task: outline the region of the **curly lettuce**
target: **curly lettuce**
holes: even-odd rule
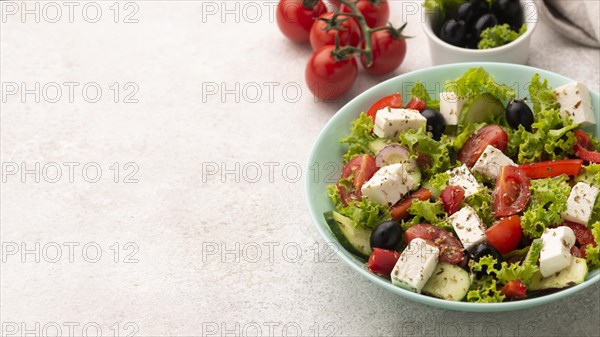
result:
[[[438,198],[446,187],[448,186],[448,182],[450,178],[450,174],[447,172],[443,172],[433,176],[423,184],[423,187],[429,190],[434,198]]]
[[[525,235],[531,238],[540,238],[545,228],[551,226],[559,224],[562,222],[561,214],[567,209],[567,200],[571,190],[568,180],[568,176],[562,175],[557,177],[545,179],[537,179],[531,181],[531,199],[521,219],[521,224]]]
[[[458,97],[473,97],[485,94],[489,94],[502,100],[510,100],[515,98],[515,90],[508,86],[497,83],[493,77],[482,67],[478,68],[473,68],[468,70],[460,77],[454,80],[445,82],[444,91],[451,91],[456,93]]]
[[[589,269],[595,269],[600,268],[600,220],[591,225],[591,230],[595,240],[596,246],[591,245],[587,245],[585,252],[586,252],[586,258]]]
[[[363,112],[352,124],[351,133],[347,136],[341,139],[339,143],[346,144],[349,146],[347,153],[343,157],[344,162],[347,162],[357,155],[362,154],[372,154],[372,152],[369,148],[369,143],[377,138],[372,134],[373,126],[373,119]]]
[[[476,212],[479,217],[487,226],[491,226],[496,220],[495,216],[492,210],[492,197],[489,188],[485,187],[477,193],[465,198],[463,202],[468,205],[472,207]]]
[[[440,200],[433,202],[427,200],[423,201],[419,200],[413,200],[412,204],[408,211],[413,217],[411,220],[403,223],[403,228],[405,229],[413,225],[417,224],[426,223],[438,226],[448,230],[448,225],[442,222],[447,217],[447,213],[444,210]]]
[[[427,109],[428,108],[439,110],[440,108],[440,104],[439,100],[432,100],[426,89],[425,85],[421,82],[417,82],[413,87],[411,90],[411,95],[420,99],[426,102]]]
[[[586,166],[583,166],[583,170],[581,174],[575,178],[575,182],[583,182],[600,188],[600,164],[592,163]]]
[[[362,201],[354,201],[348,205],[344,205],[340,197],[338,189],[336,185],[330,185],[328,188],[327,193],[330,198],[336,207],[337,212],[353,220],[357,228],[367,229],[373,229],[382,222],[392,219],[388,207],[376,203],[363,196]]]
[[[468,140],[471,136],[485,126],[486,126],[486,123],[469,123],[464,125],[460,132],[453,138],[449,139],[448,146],[454,150],[454,151],[458,152]]]
[[[422,172],[426,178],[433,176],[440,172],[447,171],[450,167],[450,155],[448,149],[445,145],[446,137],[444,134],[439,142],[433,139],[431,133],[427,132],[424,125],[417,130],[412,129],[402,133],[399,136],[400,143],[404,146],[409,149],[412,157],[423,156],[427,156],[430,160],[430,164],[422,170]]]
[[[487,49],[499,47],[509,43],[515,40],[525,33],[527,29],[527,25],[525,24],[522,25],[518,32],[512,30],[508,24],[504,24],[502,25],[498,25],[485,29],[481,34],[481,39],[478,44],[478,49]]]

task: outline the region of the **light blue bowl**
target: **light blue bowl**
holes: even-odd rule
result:
[[[333,209],[333,205],[326,194],[326,187],[336,181],[341,171],[341,158],[345,150],[339,143],[339,139],[349,133],[352,121],[363,111],[367,110],[377,99],[395,92],[402,92],[405,104],[409,98],[409,92],[415,82],[420,81],[426,84],[428,91],[439,92],[445,81],[459,76],[470,68],[482,66],[500,82],[514,87],[519,98],[528,96],[527,87],[533,75],[538,72],[543,79],[547,79],[552,87],[557,87],[574,81],[574,80],[551,72],[527,66],[498,63],[460,63],[429,68],[404,74],[386,81],[366,91],[341,108],[322,130],[313,147],[306,172],[314,172],[305,180],[306,198],[313,221],[326,242],[337,244],[337,240],[324,220],[323,213]],[[414,301],[447,309],[463,311],[486,312],[506,311],[524,309],[548,303],[565,298],[590,286],[600,280],[600,269],[590,272],[585,282],[573,287],[541,297],[512,302],[484,304],[447,301],[411,292],[392,285],[390,281],[369,272],[362,261],[341,247],[337,254],[356,271],[371,281],[393,293]],[[596,127],[586,130],[600,136],[600,100],[598,92],[590,91],[595,113],[599,122]]]

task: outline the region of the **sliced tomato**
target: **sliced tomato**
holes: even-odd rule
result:
[[[379,100],[370,107],[367,113],[375,122],[376,112],[387,107],[394,108],[402,108],[402,97],[400,93],[396,93],[391,95],[384,97]]]
[[[339,184],[337,186],[341,199],[346,205],[353,200],[362,200],[361,189],[362,185],[372,177],[378,169],[374,157],[368,154],[363,154],[355,157],[346,164],[343,168],[341,178],[343,179],[347,179],[351,177],[353,188],[350,192],[343,186]]]
[[[488,243],[501,254],[505,254],[516,249],[522,237],[522,231],[520,218],[517,214],[509,217],[502,219],[494,225],[486,230],[485,235]]]
[[[577,140],[577,144],[575,145],[573,149],[576,155],[580,158],[586,161],[594,163],[600,163],[600,152],[596,151],[595,150],[592,145],[590,136],[582,130],[575,130],[574,134]]]
[[[417,110],[420,112],[422,112],[426,107],[426,102],[414,96],[413,96],[411,100],[409,102],[406,107],[408,109],[412,109]]]
[[[586,256],[586,254],[585,249],[582,249],[575,245],[570,249],[570,251],[571,255],[575,257],[581,258],[585,258]]]
[[[459,160],[470,168],[474,165],[487,146],[491,145],[503,152],[506,150],[509,138],[507,133],[500,127],[496,125],[490,125],[482,128],[469,138],[458,153],[458,160]]]
[[[508,282],[502,287],[501,292],[507,297],[513,299],[522,299],[527,297],[526,295],[527,287],[522,281],[517,279],[518,280],[512,280]]]
[[[375,273],[389,278],[394,267],[400,256],[400,253],[391,250],[387,250],[379,248],[374,248],[372,253],[369,258],[368,263],[368,269]]]
[[[439,259],[440,261],[452,264],[459,264],[465,261],[465,255],[460,241],[447,231],[441,228],[428,224],[418,224],[412,226],[405,231],[405,241],[408,245],[414,238],[420,238],[427,241],[433,242],[440,250],[440,255]]]
[[[519,165],[519,168],[531,179],[549,178],[558,176],[564,174],[571,176],[576,176],[580,174],[582,168],[583,160],[581,159],[570,159],[566,160],[561,160],[549,161],[526,164]]]
[[[422,201],[429,200],[431,196],[431,192],[427,189],[422,188],[410,194],[407,198],[400,201],[390,209],[391,216],[395,220],[400,220],[405,219],[409,215],[408,211],[412,205],[414,198]]]
[[[572,229],[575,235],[576,241],[576,245],[572,247],[571,252],[578,257],[585,258],[586,256],[586,246],[589,245],[596,247],[597,244],[593,235],[590,229],[585,225],[569,221],[565,221],[563,225]]]
[[[493,204],[493,212],[498,217],[504,217],[516,214],[522,212],[526,207],[529,202],[531,194],[530,187],[530,180],[520,168],[513,166],[505,166],[501,168],[499,176],[497,177],[496,186],[492,194]]]
[[[447,186],[444,190],[440,195],[444,209],[448,215],[451,215],[458,211],[463,200],[465,196],[465,191],[462,187],[458,186]]]

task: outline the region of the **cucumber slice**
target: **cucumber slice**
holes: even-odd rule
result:
[[[543,246],[543,242],[541,238],[540,238],[533,240],[529,250],[523,263],[524,264],[532,265],[536,265],[538,262]]]
[[[439,262],[434,272],[422,290],[423,293],[446,300],[459,301],[465,297],[471,285],[471,279],[469,273],[460,267],[443,262]]]
[[[542,277],[541,273],[536,273],[533,278],[529,287],[530,291],[549,289],[558,289],[573,286],[584,282],[588,272],[588,268],[585,259],[573,257],[572,261],[570,266],[559,272],[555,275],[545,278]]]
[[[372,253],[370,242],[371,230],[356,228],[353,220],[333,211],[324,213],[325,218],[330,228],[343,247],[352,253],[358,256],[367,259]]]
[[[459,125],[465,125],[472,123],[492,122],[497,117],[501,116],[505,112],[505,108],[501,101],[489,94],[482,94],[482,95],[471,98],[464,105],[459,118]]]
[[[406,171],[407,172],[407,176],[411,178],[415,181],[415,184],[413,190],[417,189],[421,184],[422,176],[422,174],[418,166],[414,165],[409,165],[408,163]]]
[[[371,151],[376,155],[384,148],[388,145],[389,145],[389,142],[387,140],[379,138],[377,138],[369,143],[368,146]]]

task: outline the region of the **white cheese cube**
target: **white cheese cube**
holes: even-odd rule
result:
[[[596,119],[592,107],[592,103],[588,88],[585,84],[579,82],[575,82],[557,88],[554,90],[557,100],[560,105],[561,115],[570,117],[575,123],[583,126],[596,125]]]
[[[449,217],[448,220],[453,227],[463,245],[466,250],[470,250],[474,246],[484,241],[485,239],[485,231],[486,229],[484,225],[474,209],[470,206],[466,206]]]
[[[441,92],[440,95],[440,111],[443,116],[445,120],[447,125],[457,125],[460,114],[467,99],[458,98],[454,92]]]
[[[474,165],[472,169],[473,172],[483,175],[495,181],[500,172],[500,169],[504,166],[510,165],[511,166],[515,166],[515,163],[501,151],[489,144]]]
[[[563,226],[552,229],[546,229],[541,237],[543,246],[540,255],[540,272],[544,278],[551,276],[567,267],[571,264],[572,257],[570,250],[575,243],[576,238],[573,231],[568,227]]]
[[[590,219],[595,201],[600,191],[599,189],[582,182],[578,182],[571,190],[567,203],[567,210],[562,214],[562,218],[565,220],[587,225]]]
[[[417,186],[418,182],[415,180],[414,175],[409,174],[409,166],[400,163],[386,166],[378,170],[369,181],[364,184],[361,189],[362,195],[379,204],[384,205],[391,206],[395,204],[405,195]]]
[[[450,176],[448,183],[449,186],[458,186],[462,187],[465,191],[465,198],[477,193],[481,187],[481,186],[476,179],[471,173],[466,165],[462,165],[447,172]]]
[[[398,135],[404,131],[411,129],[418,129],[427,122],[426,118],[422,116],[418,110],[408,109],[394,109],[389,107],[377,111],[374,128],[374,134],[381,138],[397,138]]]
[[[399,259],[393,269],[391,275],[391,279],[393,284],[419,293],[432,275],[438,262],[439,253],[439,249],[435,246],[429,244],[424,240],[420,238],[414,238],[402,253]]]

